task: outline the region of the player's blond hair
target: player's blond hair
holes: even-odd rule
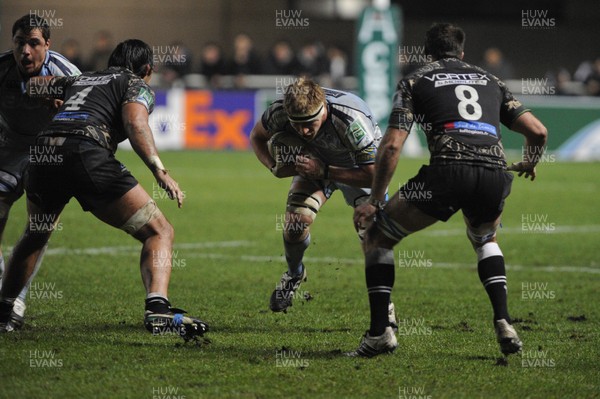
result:
[[[306,78],[302,77],[286,87],[283,104],[286,112],[290,115],[307,115],[317,112],[321,106],[325,103],[325,94],[322,88],[315,82]]]

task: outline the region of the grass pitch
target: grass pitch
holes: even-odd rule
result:
[[[187,195],[181,210],[153,185],[152,177],[133,153],[121,152],[117,154],[152,195],[177,230],[170,301],[211,324],[210,343],[199,347],[172,336],[151,336],[142,325],[144,293],[138,266],[139,244],[124,233],[102,224],[72,201],[65,210],[41,270],[29,294],[26,327],[20,332],[0,336],[0,398],[261,398],[292,397],[337,398],[519,398],[600,397],[599,338],[598,332],[600,267],[597,252],[600,235],[600,212],[598,208],[600,164],[547,163],[540,165],[536,182],[516,178],[505,211],[499,241],[507,261],[510,311],[525,346],[522,354],[504,361],[495,342],[490,303],[478,279],[475,256],[466,238],[461,215],[405,239],[396,249],[396,283],[393,296],[400,322],[399,347],[394,354],[368,360],[344,358],[340,353],[355,349],[368,325],[368,305],[361,252],[352,227],[352,212],[338,192],[322,209],[312,229],[313,240],[306,259],[309,280],[299,288],[306,299],[297,299],[287,314],[272,314],[268,309],[268,298],[284,269],[281,228],[289,179],[277,180],[250,153],[164,152],[162,158]],[[25,222],[23,201],[13,209],[3,243],[6,254],[18,237]],[[424,160],[401,159],[391,190],[415,174]]]

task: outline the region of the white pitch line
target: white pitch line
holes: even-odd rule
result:
[[[554,273],[555,272],[581,273],[600,274],[600,268],[580,266],[555,265],[541,266],[513,265],[508,264],[505,269],[520,271],[541,271]],[[194,253],[185,255],[190,258],[237,260],[260,263],[285,262],[285,257],[281,256],[261,256],[243,255],[239,256],[222,254],[206,253]],[[303,259],[308,263],[329,264],[364,264],[364,260],[360,258],[311,257],[307,256]],[[428,268],[423,267],[419,269],[433,269],[437,268],[456,269],[476,269],[476,263],[459,263],[433,262],[432,267]],[[411,269],[409,266],[405,269]]]
[[[50,248],[46,251],[46,255],[66,255],[71,254],[82,255],[80,254],[89,255],[112,254],[133,252],[138,253],[141,249],[141,244],[137,245],[125,246],[112,246],[92,248],[66,248],[62,247],[56,248]],[[248,246],[252,245],[250,241],[222,241],[218,242],[206,242],[174,244],[173,249],[192,249],[215,248],[227,248]]]
[[[112,246],[92,248],[49,248],[45,255],[111,255],[129,253],[136,254],[142,249],[140,245],[134,246]],[[186,258],[218,259],[259,263],[285,262],[285,257],[281,256],[237,255],[214,253],[193,252],[184,254]],[[562,265],[532,266],[507,264],[507,270],[541,271],[554,273],[558,272],[600,274],[600,268],[593,267]],[[185,243],[175,244],[173,249],[180,249],[195,250],[202,249],[250,247],[253,241],[236,240],[238,241],[228,241]],[[304,258],[309,263],[330,264],[363,265],[364,261],[362,257],[352,258],[320,257],[312,257],[308,256]],[[433,262],[432,269],[438,268],[461,269],[476,268],[476,263],[457,263]],[[447,230],[444,232],[454,232],[459,230]]]
[[[568,226],[558,226],[554,223],[553,230],[546,229],[538,230],[524,230],[520,227],[502,227],[497,230],[498,234],[519,234],[528,235],[537,234],[541,235],[550,234],[587,233],[595,233],[600,232],[600,225],[590,225]],[[426,230],[414,233],[429,236],[447,236],[466,235],[466,227],[462,229],[431,230]]]

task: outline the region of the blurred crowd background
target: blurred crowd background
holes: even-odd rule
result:
[[[14,20],[30,11],[46,13],[54,20],[52,49],[61,52],[82,70],[103,69],[115,44],[126,38],[137,37],[154,46],[159,54],[153,85],[159,88],[175,87],[221,89],[267,88],[275,86],[273,76],[312,76],[325,86],[352,90],[356,89],[354,59],[356,18],[362,8],[373,3],[368,0],[269,0],[249,3],[230,0],[178,0],[169,4],[155,0],[140,3],[126,0],[106,0],[102,5],[84,1],[75,3],[66,0],[46,1],[30,0],[28,4],[15,0],[6,0],[0,4],[1,39],[6,49],[10,47],[10,27]],[[600,9],[596,0],[581,0],[576,2],[565,0],[527,1],[509,0],[496,4],[467,0],[452,4],[441,1],[391,1],[403,9],[401,45],[421,46],[425,30],[431,23],[443,20],[457,23],[467,31],[466,61],[479,65],[508,82],[512,90],[518,92],[523,79],[538,80],[551,89],[542,94],[600,96],[600,31],[597,27]],[[554,22],[548,29],[526,29],[521,21],[522,13],[530,9],[539,10]],[[297,10],[297,25],[284,28],[277,24],[277,14],[287,10]],[[419,66],[397,63],[398,77]]]

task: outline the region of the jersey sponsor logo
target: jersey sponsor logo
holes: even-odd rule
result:
[[[429,76],[422,77],[434,83],[434,87],[440,87],[450,85],[457,85],[461,84],[468,85],[486,85],[491,80],[487,75],[479,73],[465,73],[461,74],[449,73],[439,73]]]
[[[340,91],[329,89],[324,89],[324,92],[327,97],[339,98],[347,94],[345,93]]]
[[[355,120],[350,124],[348,129],[355,143],[360,143],[364,138],[366,134],[366,130],[364,126],[360,123],[360,120]]]
[[[135,101],[141,103],[146,106],[146,107],[149,111],[152,110],[154,102],[154,97],[152,93],[148,90],[146,88],[142,87]]]
[[[71,121],[80,120],[84,121],[88,119],[90,115],[86,113],[71,112],[65,111],[67,112],[62,112],[57,114],[53,119],[55,121]]]
[[[109,74],[111,75],[95,76],[79,76],[77,80],[73,84],[73,86],[85,86],[104,85],[109,84],[112,79],[115,79],[119,76],[116,74]]]
[[[446,131],[451,130],[456,130],[460,133],[477,134],[488,134],[497,137],[497,130],[495,126],[482,122],[473,122],[457,121],[444,124],[444,128]]]

